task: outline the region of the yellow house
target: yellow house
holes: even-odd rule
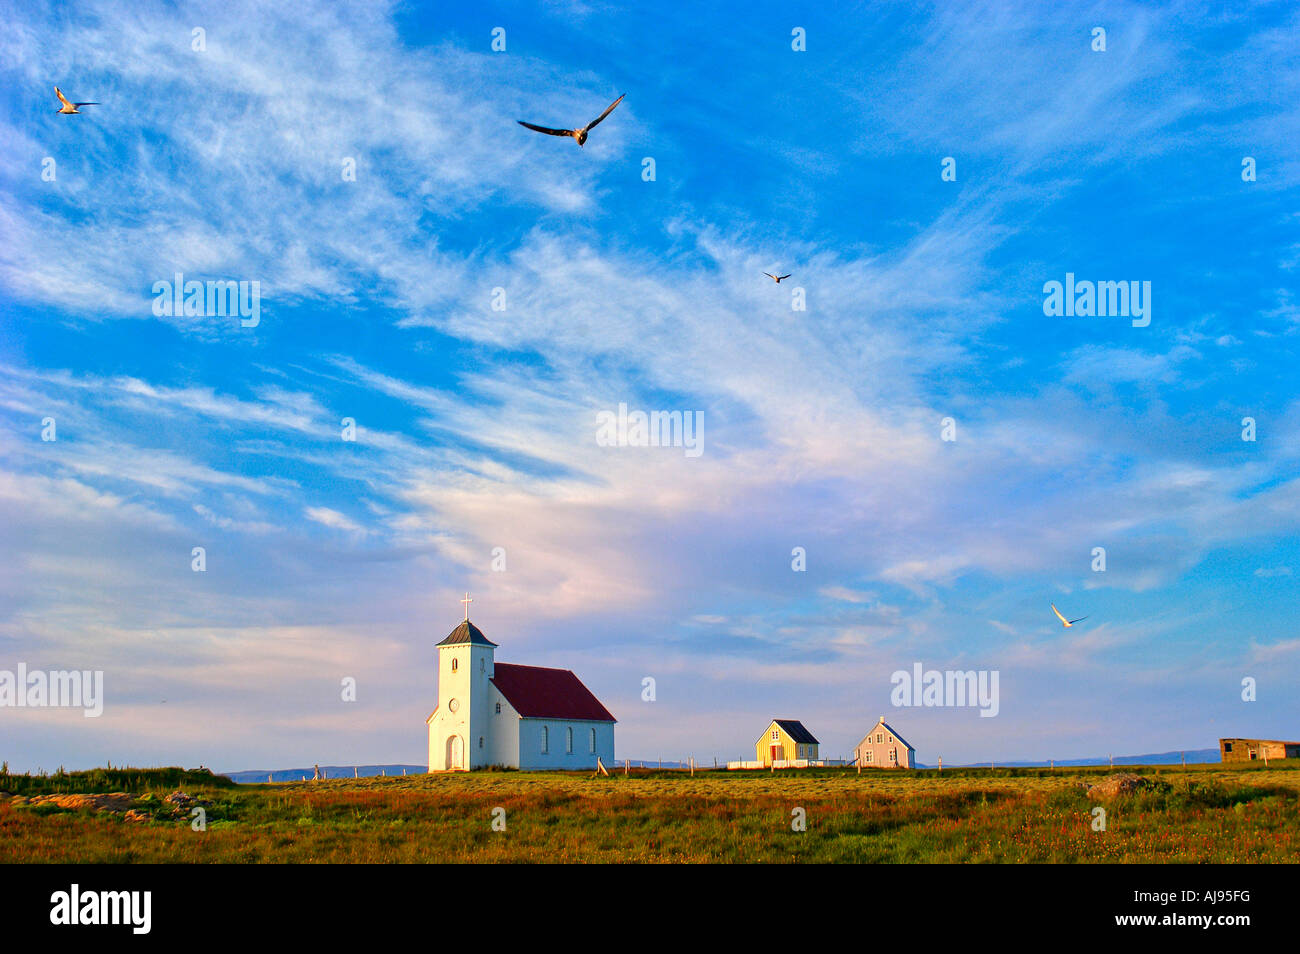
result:
[[[760,738],[756,741],[756,760],[765,767],[776,763],[818,759],[818,741],[798,720],[773,720]]]

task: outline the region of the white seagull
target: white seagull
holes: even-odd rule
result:
[[[550,135],[575,138],[580,147],[584,145],[588,137],[588,133],[614,110],[624,98],[625,94],[619,97],[599,116],[585,126],[578,129],[558,129],[536,125],[523,121],[516,121],[521,125],[532,130]]]
[[[63,106],[56,112],[60,114],[75,114],[79,113],[79,107],[87,105],[100,105],[96,102],[81,102],[73,103],[68,100],[56,85],[53,89]]]
[[[1059,611],[1054,604],[1050,605],[1056,615],[1060,620],[1064,628],[1068,628],[1081,621],[1087,618],[1086,616],[1072,620],[1067,620]]]

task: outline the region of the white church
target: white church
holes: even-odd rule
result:
[[[467,617],[438,645],[438,706],[428,717],[429,772],[476,769],[495,765],[525,769],[596,769],[598,757],[606,767],[614,765],[614,717],[571,671],[494,662],[495,645]]]

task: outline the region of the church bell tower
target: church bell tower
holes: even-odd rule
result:
[[[489,681],[494,676],[494,651],[497,645],[488,639],[468,618],[467,606],[471,601],[467,595],[465,620],[438,644],[438,707],[430,724],[430,770],[451,770],[475,768],[488,764],[487,754],[493,750],[487,737],[493,724],[488,711]]]

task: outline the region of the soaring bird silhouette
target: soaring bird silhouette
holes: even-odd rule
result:
[[[60,114],[75,114],[79,113],[79,107],[87,105],[97,105],[100,103],[94,102],[81,102],[73,103],[68,100],[57,86],[53,89],[63,106],[56,112]]]
[[[1057,617],[1061,620],[1063,627],[1068,628],[1081,621],[1087,618],[1086,616],[1072,620],[1067,620],[1057,609],[1053,603],[1052,608]]]
[[[589,132],[612,112],[624,98],[625,94],[619,96],[602,114],[585,126],[578,129],[557,129],[536,125],[523,121],[517,121],[521,125],[535,131],[555,136],[570,137],[574,138],[579,146],[583,146],[587,140]]]
[[[766,276],[773,279],[778,284],[785,279],[786,279],[792,276],[788,274],[779,277],[770,273],[763,272]]]

